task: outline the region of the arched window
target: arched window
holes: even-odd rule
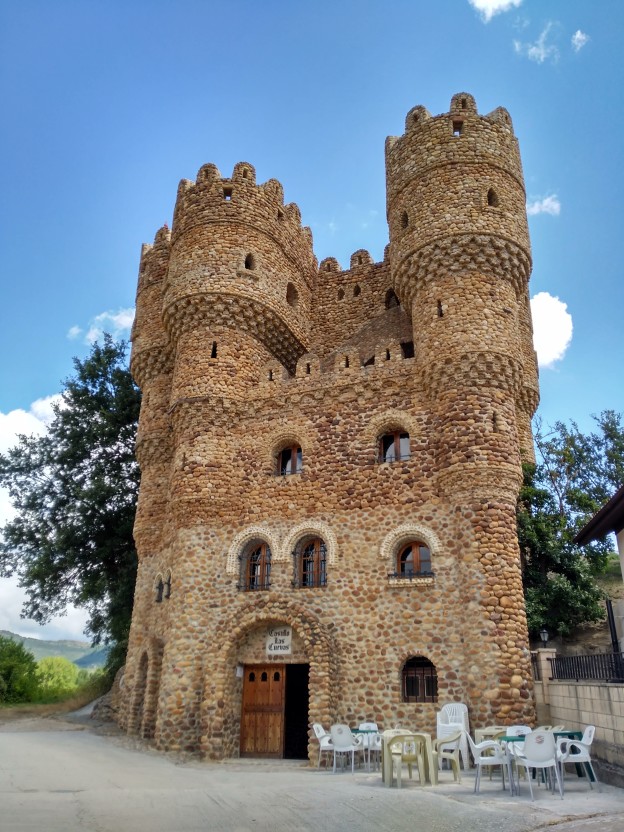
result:
[[[277,473],[283,476],[293,474],[300,473],[302,469],[302,451],[300,446],[294,444],[282,449],[277,456]]]
[[[255,259],[252,253],[248,253],[245,259],[244,264],[246,270],[255,270]]]
[[[384,434],[378,439],[378,462],[391,462],[408,459],[410,458],[410,442],[408,433],[400,430],[395,431]]]
[[[270,583],[271,557],[271,552],[268,544],[255,542],[250,545],[241,559],[241,580],[239,588],[249,591],[269,589]]]
[[[401,215],[401,226],[404,230],[405,229],[409,226],[409,217],[406,211],[403,211]]]
[[[298,302],[298,292],[296,288],[292,282],[288,282],[287,289],[286,297],[287,303],[293,308],[297,306]]]
[[[168,600],[171,596],[171,584],[172,586],[171,572],[168,572],[166,579],[164,583],[164,598]]]
[[[162,576],[158,576],[158,577],[155,589],[156,589],[156,594],[155,601],[158,603],[162,603],[164,590],[165,585],[163,581]]]
[[[429,547],[425,544],[419,541],[412,541],[401,547],[397,554],[396,569],[398,575],[407,577],[412,576],[431,575],[431,553]]]
[[[301,587],[321,587],[326,585],[326,568],[327,554],[325,542],[320,538],[307,538],[300,543],[295,550],[294,556],[295,562],[295,585]]]
[[[340,300],[344,299],[345,295],[345,292],[343,288],[340,288],[338,291],[337,296],[338,300]]]
[[[414,656],[406,661],[402,670],[402,701],[407,702],[437,702],[438,692],[437,687],[437,674],[435,666],[423,656]]]
[[[400,301],[393,289],[389,288],[387,291],[385,297],[385,308],[389,309],[401,306],[400,305]]]
[[[354,297],[358,297],[361,293],[361,287],[358,285],[360,284],[356,284],[353,290],[353,293]]]
[[[494,189],[490,188],[487,194],[487,202],[488,206],[493,207],[499,207],[499,202],[498,197]]]

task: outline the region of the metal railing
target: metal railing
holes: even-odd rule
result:
[[[435,573],[432,571],[415,571],[407,570],[404,572],[391,572],[387,573],[389,579],[390,578],[416,579],[419,578],[433,578]]]
[[[531,665],[532,669],[533,677],[535,681],[542,681],[541,676],[540,668],[540,664],[538,658],[538,654],[534,652],[531,652]]]
[[[549,659],[551,670],[551,679],[558,680],[594,680],[612,682],[624,682],[624,654],[623,652],[590,655],[570,656],[557,656]]]

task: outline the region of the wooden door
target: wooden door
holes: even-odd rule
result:
[[[275,757],[280,759],[283,755],[285,670],[284,665],[246,665],[244,669],[243,697],[241,727],[241,756]]]

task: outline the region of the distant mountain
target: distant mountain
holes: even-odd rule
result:
[[[62,657],[66,658],[81,668],[89,669],[103,666],[107,659],[109,647],[93,647],[87,642],[68,640],[47,640],[24,637],[8,631],[0,630],[0,635],[22,644],[37,660],[48,657]]]

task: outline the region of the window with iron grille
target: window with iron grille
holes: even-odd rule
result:
[[[410,458],[410,444],[409,433],[397,430],[383,435],[379,438],[378,447],[378,462],[393,462]]]
[[[265,543],[254,543],[249,548],[241,560],[241,581],[238,588],[248,591],[263,590],[268,589],[270,585],[271,553],[269,546]]]
[[[406,661],[402,670],[402,700],[406,702],[437,702],[438,691],[437,686],[437,674],[435,666],[427,659],[421,656],[415,656]]]
[[[296,549],[294,554],[295,564],[295,585],[299,587],[321,587],[326,585],[326,567],[327,555],[325,542],[319,538],[304,540]]]

